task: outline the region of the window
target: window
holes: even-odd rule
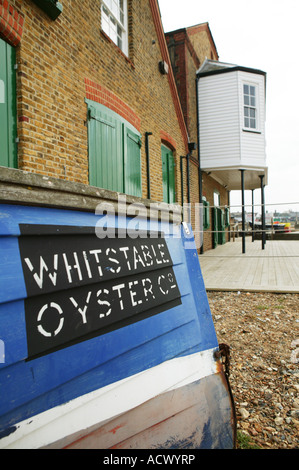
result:
[[[219,205],[220,207],[220,193],[218,191],[214,191],[213,198],[214,206],[218,207]]]
[[[15,53],[15,49],[0,38],[0,120],[1,124],[0,129],[0,165],[8,167],[17,168],[17,146],[16,142],[17,134],[17,126],[16,91],[16,72],[14,67],[16,62]]]
[[[175,202],[175,178],[174,159],[172,151],[168,148],[162,144],[161,148],[162,162],[162,170],[163,192],[163,201],[170,204]]]
[[[244,110],[244,128],[256,130],[257,128],[257,119],[256,96],[256,87],[252,85],[247,84],[243,84],[243,88]]]
[[[102,17],[101,26],[103,30],[118,47],[128,56],[128,39],[127,16],[127,0],[103,0],[102,3],[101,15]]]
[[[88,105],[88,136],[89,158],[89,181],[91,185],[139,197],[142,195],[141,186],[141,161],[140,156],[141,140],[140,135],[133,126],[116,113],[112,111],[104,106],[90,100],[86,100]]]

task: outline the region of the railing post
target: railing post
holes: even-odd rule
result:
[[[252,189],[252,241],[253,243],[255,238],[254,227],[254,189]]]
[[[262,218],[262,249],[266,248],[265,247],[266,240],[265,227],[265,210],[264,191],[264,186],[263,181],[264,175],[259,175],[261,182],[261,200]]]
[[[245,251],[245,203],[244,184],[244,169],[241,169],[241,180],[242,198],[242,253],[245,253],[246,249]]]

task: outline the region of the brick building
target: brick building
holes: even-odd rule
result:
[[[166,33],[166,38],[171,62],[186,124],[190,140],[199,148],[198,135],[198,124],[196,86],[196,73],[206,58],[216,61],[219,59],[217,49],[212,36],[208,23],[204,23],[197,25]],[[191,203],[193,227],[195,224],[195,217],[194,210],[195,204],[202,200],[205,205],[205,219],[203,223],[204,236],[203,237],[203,244],[204,250],[211,249],[219,243],[223,243],[228,240],[228,224],[223,220],[223,224],[218,235],[213,229],[212,218],[212,209],[215,204],[220,204],[224,213],[225,206],[229,206],[229,194],[224,185],[210,176],[207,172],[199,171],[199,161],[197,148],[189,156],[189,200],[187,194],[187,200]],[[199,183],[201,175],[201,189]],[[186,160],[185,164],[186,168],[188,164]],[[188,186],[187,181],[186,177],[186,186]],[[200,190],[202,194],[200,198]]]
[[[1,128],[1,165],[69,181],[78,182],[158,201],[181,202],[181,185],[179,157],[188,153],[188,135],[171,68],[157,1],[151,0],[113,2],[109,0],[94,2],[74,0],[59,2],[52,0],[0,0],[1,85],[5,96],[1,108],[1,120],[6,121],[8,128]]]
[[[182,106],[184,117],[190,140],[197,144],[197,151],[190,152],[186,157],[188,198],[192,208],[191,220],[196,233],[203,229],[203,243],[201,251],[215,247],[219,244],[224,244],[229,238],[229,223],[230,190],[242,190],[242,234],[243,240],[242,249],[245,253],[245,224],[244,193],[245,189],[252,191],[252,201],[254,190],[260,187],[264,201],[264,187],[267,183],[268,171],[266,163],[265,140],[265,109],[266,73],[260,70],[220,62],[214,41],[208,23],[205,23],[167,33],[166,37],[171,61]],[[196,227],[196,201],[202,202],[204,207],[202,227]],[[261,210],[264,214],[264,204]]]
[[[181,223],[181,203],[189,198],[190,185],[186,185],[188,157],[192,144],[175,83],[157,0],[0,0],[0,286],[0,381],[2,394],[0,404],[0,448],[181,448],[234,448],[235,436],[231,401],[220,356],[216,359],[218,344],[197,255],[188,227]],[[123,210],[131,208],[131,203],[136,203],[143,216],[132,228],[136,214]],[[151,201],[166,202],[157,217],[152,217]],[[107,220],[108,204],[118,216]],[[164,236],[169,227],[182,236]],[[171,210],[179,217],[165,220]],[[210,403],[206,396],[217,397]]]
[[[199,70],[214,74],[217,67],[227,72],[237,70],[218,63],[218,54],[208,23],[206,23],[164,34],[157,0],[109,0],[87,1],[69,0],[0,0],[0,139],[1,145],[0,166],[55,178],[62,182],[79,182],[93,187],[167,203],[190,204],[192,228],[197,236],[204,230],[203,243],[204,251],[228,240],[229,212],[229,190],[241,187],[239,180],[231,186],[222,168],[201,167],[200,162],[198,89],[196,82]],[[258,170],[265,174],[263,156],[257,163],[255,154],[241,166],[229,163],[227,172],[238,174],[240,168],[245,168],[248,182],[246,189],[257,188]],[[253,141],[252,131],[263,137],[263,130],[238,127]],[[199,226],[202,220],[198,203],[204,203],[203,226]],[[263,87],[257,84],[255,71],[246,70],[256,79],[254,86]],[[264,124],[261,112],[259,125]],[[261,142],[253,142],[262,149]],[[230,121],[231,113],[224,118]],[[210,145],[213,151],[213,138]]]

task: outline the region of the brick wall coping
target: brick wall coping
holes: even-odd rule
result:
[[[80,183],[73,182],[16,169],[0,167],[0,203],[27,205],[48,207],[72,210],[77,210],[91,212],[95,212],[97,205],[103,202],[108,202],[113,205],[116,215],[118,212],[118,207],[119,197],[125,196],[126,207],[132,204],[142,204],[147,210],[147,217],[149,217],[149,211],[150,207],[159,209],[158,220],[173,220],[173,213],[176,212],[176,221],[179,207],[177,204],[168,204],[128,195],[121,195],[120,193]],[[130,214],[134,217],[136,214]],[[137,211],[136,215],[140,215]]]

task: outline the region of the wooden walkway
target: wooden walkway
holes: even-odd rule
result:
[[[213,250],[210,250],[199,256],[199,259],[205,284],[207,290],[250,291],[278,292],[291,293],[299,293],[299,240],[277,241],[267,240],[264,251],[259,240],[252,242],[251,238],[246,237],[246,253],[242,255],[242,242],[240,238],[220,246]]]

